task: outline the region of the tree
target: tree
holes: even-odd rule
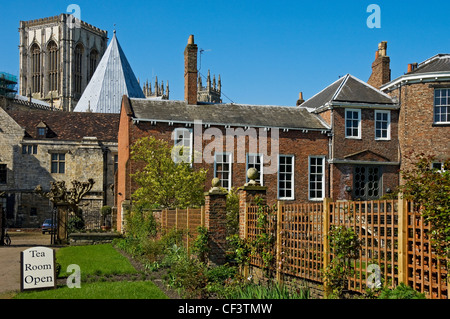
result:
[[[39,185],[35,188],[35,192],[41,196],[48,199],[56,205],[65,205],[69,206],[73,213],[79,215],[79,211],[78,206],[81,201],[86,194],[90,191],[95,183],[93,179],[88,179],[88,182],[82,182],[75,180],[71,182],[73,187],[71,189],[67,189],[64,181],[56,181],[50,183],[50,191],[48,192],[43,191],[42,187],[43,186]]]
[[[192,168],[190,163],[177,161],[176,163],[172,158],[172,149],[166,141],[160,140],[153,137],[145,137],[140,139],[132,146],[131,155],[133,160],[143,163],[144,167],[133,174],[131,176],[140,187],[132,195],[133,200],[140,205],[148,204],[154,206],[183,208],[197,206],[202,206],[204,199],[204,187],[207,171],[203,169],[195,170]]]
[[[421,213],[424,219],[430,226],[430,231],[428,235],[437,255],[442,258],[450,258],[450,162],[450,158],[445,160],[440,170],[432,167],[435,160],[434,156],[422,154],[417,156],[416,162],[413,168],[402,171],[402,176],[405,182],[400,188],[403,193],[405,198],[412,201],[421,207]]]

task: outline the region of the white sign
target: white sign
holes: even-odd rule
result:
[[[21,253],[21,290],[48,288],[56,288],[56,282],[55,261],[54,250],[46,247],[33,247],[26,250]]]

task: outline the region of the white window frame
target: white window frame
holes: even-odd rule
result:
[[[450,96],[450,88],[437,88],[434,90],[433,115],[433,123],[436,124],[450,124],[450,120],[448,120],[450,111],[450,102],[449,104]],[[446,112],[442,114],[446,114],[447,120],[441,121],[439,117],[439,119],[437,122],[436,119],[437,113],[436,115],[437,108],[442,108],[446,109]],[[441,92],[446,91],[446,94],[444,98],[440,92],[440,96],[439,99],[442,100],[442,99],[447,100],[447,103],[437,105],[437,101],[436,92],[439,92],[437,91]]]
[[[229,168],[228,177],[228,188],[224,187],[228,190],[231,190],[232,186],[232,168],[233,160],[232,153],[226,152],[224,153],[218,153],[214,154],[214,177],[220,177],[216,174],[218,174],[217,165],[220,164],[224,164],[227,162],[218,162],[217,160],[218,156],[226,156],[228,159]],[[220,178],[220,185],[223,187],[223,180],[224,179]]]
[[[263,168],[264,163],[263,158],[263,154],[261,154],[247,153],[246,160],[246,182],[249,182],[249,177],[248,179],[247,173],[249,168],[255,167],[254,163],[252,163],[253,165],[250,164],[250,157],[255,157],[255,158],[259,157],[260,163],[260,170],[258,170],[259,174],[259,183],[262,185],[264,185],[263,177],[264,175],[264,166]]]
[[[375,139],[376,140],[390,140],[391,138],[391,112],[388,110],[375,110],[374,119]],[[386,137],[377,137],[377,132],[378,128],[377,127],[377,121],[378,123],[377,116],[379,114],[387,114],[387,120]],[[384,131],[383,127],[382,129],[381,127],[381,133]],[[385,121],[381,121],[382,123]]]
[[[278,168],[277,189],[277,196],[279,200],[294,200],[295,198],[295,189],[294,185],[295,179],[295,156],[293,155],[289,155],[279,154],[278,157]],[[280,185],[280,173],[281,157],[288,157],[292,158],[292,165],[291,163],[292,169],[291,174],[291,178],[290,183],[291,181],[291,196],[280,196],[280,190],[281,192]],[[289,180],[285,180],[286,183]],[[283,189],[286,190],[288,189]]]
[[[325,156],[309,156],[308,159],[308,199],[311,201],[322,201],[325,197]],[[320,197],[311,197],[311,190],[312,192],[311,185],[312,182],[311,179],[312,174],[311,169],[311,160],[314,159],[321,159],[322,163],[321,167],[322,167],[321,179],[320,181],[322,186],[320,190],[322,192],[322,196]],[[314,191],[316,192],[320,189],[316,189]],[[314,173],[315,175],[319,175],[318,173]],[[316,180],[315,183],[317,182]]]
[[[185,147],[189,147],[189,155],[187,159],[188,163],[192,166],[193,150],[193,130],[189,128],[181,127],[177,128],[173,131],[174,148],[175,147],[177,147],[181,146]],[[186,162],[185,160],[185,156],[177,157],[180,156],[178,153],[172,153],[172,158],[175,163]],[[182,131],[182,136],[183,134],[182,141],[182,145],[178,145],[178,136],[180,131]],[[184,145],[184,140],[189,140],[189,146]],[[189,133],[189,137],[185,137],[185,133]]]
[[[361,131],[361,109],[352,109],[346,108],[345,111],[345,137],[349,139],[361,139],[362,134]],[[356,136],[347,134],[347,131],[350,127],[347,126],[347,121],[349,120],[351,120],[347,118],[348,114],[348,112],[356,112],[358,115],[358,120],[357,118],[358,124],[357,129],[358,135]],[[355,129],[353,126],[351,128],[352,130]],[[351,119],[353,121],[356,119]]]

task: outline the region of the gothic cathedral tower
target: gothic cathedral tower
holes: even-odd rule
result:
[[[20,75],[19,94],[36,99],[42,100],[55,107],[65,111],[73,111],[104,53],[107,47],[107,32],[77,19],[68,14],[62,14],[58,16],[28,21],[21,21],[19,30],[20,34]]]

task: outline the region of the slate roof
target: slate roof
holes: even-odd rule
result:
[[[410,74],[420,74],[429,73],[442,72],[446,72],[450,71],[450,55],[448,54],[439,54],[419,64],[418,68],[417,68],[411,72],[407,73]]]
[[[394,100],[389,96],[370,85],[349,74],[336,81],[300,105],[302,107],[306,107],[312,109],[316,109],[321,107],[330,102],[339,102],[373,104],[395,104]]]
[[[122,97],[124,95],[137,98],[145,98],[144,94],[128,61],[117,39],[115,31],[114,35],[97,68],[76,106],[74,111],[81,112],[90,111],[100,113],[120,113]]]
[[[319,116],[310,113],[305,109],[297,107],[275,106],[248,105],[244,104],[208,104],[190,105],[183,101],[177,101],[138,99],[130,98],[130,105],[133,116],[136,120],[158,121],[180,123],[194,123],[194,121],[202,121],[202,124],[219,125],[228,125],[238,127],[246,126],[251,127],[264,127],[298,129],[325,130],[330,129]]]
[[[119,114],[113,114],[73,112],[50,111],[40,110],[8,110],[7,112],[19,125],[25,129],[25,138],[38,139],[37,132],[37,126],[42,122],[47,126],[48,132],[46,138],[54,140],[79,141],[86,137],[96,137],[101,141],[118,141]]]

